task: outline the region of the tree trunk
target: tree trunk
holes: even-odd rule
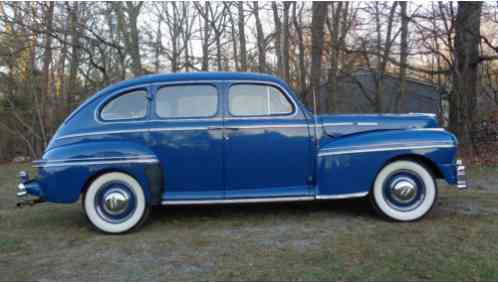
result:
[[[297,15],[297,4],[298,3],[294,2],[293,13],[293,23],[297,34],[298,46],[299,56],[298,54],[299,75],[299,79],[300,93],[302,96],[303,101],[305,97],[306,87],[306,78],[305,55],[305,51],[303,35],[302,26],[302,12],[299,13],[299,22]]]
[[[266,72],[266,57],[265,42],[262,25],[259,14],[259,9],[258,2],[254,0],[253,5],[253,13],[255,17],[256,24],[257,38],[258,60],[258,70],[261,74],[262,73]]]
[[[240,54],[240,63],[241,61],[240,67],[243,72],[247,71],[247,52],[246,47],[245,26],[245,19],[243,7],[244,7],[244,2],[238,2],[238,30],[239,34]]]
[[[278,76],[283,77],[282,52],[281,46],[282,36],[282,24],[280,20],[280,16],[278,12],[278,8],[277,3],[273,0],[272,5],[273,15],[275,27],[275,36],[274,40],[275,44],[275,52],[277,59],[277,72]]]
[[[478,67],[479,61],[480,25],[480,21],[482,2],[471,3],[469,2],[459,2],[458,7],[456,20],[454,50],[455,65],[452,74],[452,78],[454,87],[450,96],[450,120],[449,126],[450,130],[456,134],[462,144],[470,145],[472,141],[470,131],[475,121],[476,106],[477,96],[479,92],[479,84],[480,80]]]
[[[290,6],[292,2],[285,1],[284,4],[283,20],[282,43],[282,62],[283,74],[283,78],[286,82],[290,83],[290,77],[289,54],[289,12]]]
[[[330,66],[328,76],[328,82],[327,87],[328,97],[327,101],[328,107],[329,112],[336,112],[336,100],[338,77],[339,51],[341,47],[340,40],[339,42],[340,29],[339,25],[340,25],[341,16],[343,5],[343,1],[338,3],[332,3],[330,7],[332,11],[332,24],[328,21],[329,32],[331,37]]]
[[[323,48],[324,26],[325,20],[327,13],[327,8],[328,4],[323,2],[312,2],[312,13],[311,42],[312,46],[311,51],[311,87],[314,104],[313,102],[315,112],[318,110],[316,106],[316,98],[320,96],[320,81],[321,75],[322,53]],[[320,105],[320,111],[325,111],[324,105]]]
[[[407,70],[406,65],[407,67],[408,47],[408,22],[409,20],[407,14],[407,2],[401,1],[399,3],[401,7],[401,36],[400,73],[400,90],[399,94],[396,98],[396,103],[395,105],[397,114],[401,112],[401,107],[403,99],[406,95],[406,84]]]

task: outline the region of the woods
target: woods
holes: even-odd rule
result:
[[[245,71],[275,74],[285,80],[311,109],[313,93],[317,95],[318,111],[337,113],[339,81],[361,70],[368,70],[375,87],[363,91],[375,112],[402,112],[401,102],[410,94],[406,88],[406,80],[416,80],[432,86],[449,97],[448,128],[457,135],[463,145],[479,154],[475,130],[496,122],[498,101],[498,19],[497,3],[480,3],[340,2],[285,2],[278,2],[57,2],[0,2],[0,160],[11,160],[18,155],[38,158],[61,122],[85,99],[111,83],[146,74],[162,72],[225,71]],[[400,85],[394,106],[385,100],[387,76],[399,78]]]

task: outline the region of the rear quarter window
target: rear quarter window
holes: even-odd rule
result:
[[[107,121],[119,120],[138,119],[144,118],[147,112],[147,94],[146,90],[134,90],[120,95],[114,98],[105,104],[101,111],[100,116],[101,119]]]

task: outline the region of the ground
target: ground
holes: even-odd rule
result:
[[[45,280],[81,281],[206,280],[241,281],[315,280],[450,281],[498,280],[498,168],[470,169],[471,190],[461,192],[448,188],[441,183],[439,203],[425,219],[414,223],[398,223],[386,221],[372,213],[367,200],[329,201],[317,203],[267,204],[232,206],[173,207],[154,210],[148,223],[138,232],[120,236],[106,236],[91,230],[82,213],[80,204],[64,205],[44,204],[20,209],[15,207],[16,172],[30,167],[26,165],[0,165],[0,281]]]

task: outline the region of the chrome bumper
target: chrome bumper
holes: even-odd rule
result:
[[[21,207],[27,205],[35,205],[35,204],[43,202],[43,201],[44,200],[39,197],[33,196],[31,196],[29,191],[28,190],[28,186],[30,186],[29,176],[28,175],[25,171],[21,171],[19,174],[20,182],[17,187],[16,198],[17,196],[17,201],[16,205],[17,207]]]
[[[463,165],[463,161],[459,159],[459,160],[456,161],[456,168],[457,184],[457,188],[463,190],[463,189],[467,189],[467,182],[465,170],[465,166]]]

